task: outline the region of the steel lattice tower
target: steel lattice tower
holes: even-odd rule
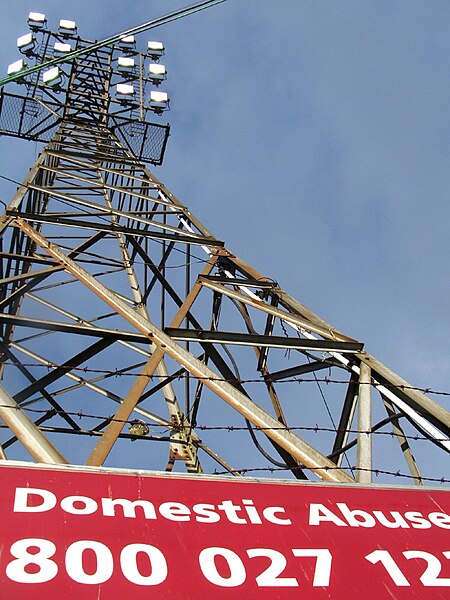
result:
[[[107,464],[171,471],[176,461],[189,472],[228,472],[237,475],[257,467],[300,479],[371,483],[374,470],[396,472],[404,463],[416,485],[424,484],[417,457],[425,445],[436,461],[450,450],[450,413],[363,350],[363,344],[341,333],[226,248],[146,166],[161,164],[170,128],[148,120],[156,108],[145,103],[151,78],[145,69],[154,57],[150,51],[140,55],[128,39],[96,49],[71,30],[52,32],[41,24],[35,26],[30,53],[38,66],[56,57],[53,43],[70,44],[76,55],[58,67],[59,89],[42,85],[40,69],[27,76],[26,94],[1,93],[1,133],[47,143],[1,219],[2,382],[0,402],[2,458],[29,458],[42,463]],[[116,83],[136,84],[136,101],[115,100],[112,91]],[[120,68],[120,55],[133,60]],[[320,381],[326,380],[326,405]],[[390,440],[398,447],[391,451]]]

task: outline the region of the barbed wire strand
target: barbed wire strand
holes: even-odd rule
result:
[[[338,466],[335,467],[328,465],[312,467],[305,467],[305,465],[300,465],[297,467],[274,467],[248,467],[237,469],[229,469],[225,471],[221,471],[213,470],[213,475],[245,474],[255,472],[261,472],[270,473],[290,471],[291,472],[297,469],[302,470],[306,469],[312,472],[319,471],[343,470]],[[354,465],[348,467],[352,472],[361,471],[373,473],[377,477],[381,475],[391,476],[396,478],[400,477],[412,480],[416,482],[432,482],[442,484],[450,483],[450,479],[443,477],[435,477],[423,475],[417,476],[403,473],[399,470],[393,471],[377,468],[365,468]],[[167,436],[159,436],[136,434],[127,434],[123,437],[132,438],[132,441],[139,439],[148,439],[153,441],[176,443],[184,443],[177,439],[173,439]],[[81,430],[82,433],[88,435],[100,434],[99,432],[88,430]],[[193,443],[201,447],[202,440],[197,440]],[[51,431],[52,429],[44,426],[44,430]],[[136,420],[132,422],[136,424]]]
[[[182,373],[176,379],[189,379],[201,381],[223,381],[231,383],[249,384],[270,382],[274,384],[297,383],[315,383],[320,382],[328,384],[341,384],[348,385],[348,380],[327,377],[321,378],[302,378],[298,377],[288,378],[283,380],[271,381],[270,374],[264,378],[246,378],[203,377],[195,376],[188,373]],[[123,372],[118,369],[101,369],[88,367],[72,366],[65,364],[64,369],[86,373],[101,374],[114,377],[145,377],[151,380],[155,379],[160,380],[159,375],[155,375],[143,374],[137,371]],[[431,394],[446,397],[450,397],[450,392],[434,390],[411,385],[394,384],[387,382],[383,382],[383,386],[390,389],[397,389],[403,391],[418,391],[427,394]],[[50,362],[46,364],[31,362],[21,362],[20,365],[26,367],[35,367],[48,369],[62,367],[56,363]],[[17,363],[10,361],[1,361],[4,365],[18,367]],[[368,385],[373,386],[373,382],[360,382],[359,385]]]
[[[136,419],[119,419],[110,415],[101,415],[88,413],[81,410],[73,411],[58,410],[53,408],[49,409],[40,409],[20,406],[0,405],[1,408],[38,414],[48,414],[52,416],[63,415],[81,418],[85,418],[101,420],[107,423],[114,422],[131,425],[135,423]],[[395,437],[396,433],[393,431],[381,431],[361,430],[352,428],[344,429],[320,426],[316,424],[312,426],[300,425],[289,426],[269,427],[258,426],[254,425],[254,429],[261,432],[268,431],[310,431],[316,433],[322,432],[333,433],[347,432],[351,434],[382,435],[391,437]],[[174,431],[198,430],[205,431],[248,432],[247,426],[229,425],[199,425],[191,426],[171,424],[165,424],[149,422],[139,419],[149,427],[159,427]],[[417,441],[429,441],[429,438],[418,434],[410,435],[404,434],[405,439]],[[435,441],[447,441],[447,438],[436,438]]]
[[[370,472],[378,477],[380,475],[386,475],[414,480],[427,481],[443,484],[450,483],[450,479],[442,477],[415,476],[397,471],[397,472],[373,468],[373,469],[354,466],[351,467],[356,471]],[[252,472],[268,472],[272,473],[280,471],[292,471],[295,467],[284,468],[280,467],[249,467],[251,468],[234,469],[227,471],[214,471],[214,475],[239,474],[244,474]],[[307,467],[308,470],[313,471],[323,471],[342,470],[341,467],[319,466],[317,467]],[[304,466],[297,468],[300,469],[304,469]]]

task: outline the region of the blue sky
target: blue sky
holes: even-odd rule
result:
[[[450,100],[450,4],[444,0],[228,0],[221,5],[163,27],[151,35],[166,42],[167,87],[172,100],[169,116],[172,128],[164,166],[155,173],[229,248],[340,330],[364,342],[367,350],[416,386],[449,392],[448,367],[450,356],[449,280]],[[191,3],[179,0],[123,1],[18,0],[1,4],[0,48],[5,68],[16,59],[15,39],[26,31],[26,17],[30,10],[43,11],[56,24],[59,18],[76,19],[81,36],[98,40]],[[40,148],[0,138],[1,174],[21,181]],[[12,189],[0,180],[0,199],[7,201]],[[450,400],[444,396],[431,396],[448,409]]]

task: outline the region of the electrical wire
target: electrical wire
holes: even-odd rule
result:
[[[0,179],[2,179],[10,182],[18,186],[19,186],[22,184],[13,179],[3,175],[0,175]],[[2,203],[4,204],[3,201]]]

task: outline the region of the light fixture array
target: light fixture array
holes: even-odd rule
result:
[[[37,12],[30,12],[28,16],[28,25],[31,31],[17,38],[17,48],[29,60],[35,62],[42,62],[68,54],[76,47],[77,27],[75,21],[63,19],[59,21],[58,32],[52,32],[47,29],[47,20],[45,14]],[[38,78],[25,76],[18,82],[38,87],[45,87],[57,92],[62,90],[67,77],[63,65],[52,67],[41,72]],[[16,73],[26,70],[29,64],[22,59],[9,65],[7,70],[8,74]],[[40,34],[47,35],[47,42],[51,37],[55,40],[53,44],[40,44],[37,38]]]
[[[160,41],[147,41],[147,52],[141,53],[136,50],[136,41],[134,35],[129,36],[123,36],[117,44],[117,48],[122,54],[118,56],[115,65],[115,73],[119,79],[115,87],[115,99],[123,105],[136,105],[141,104],[145,98],[145,107],[158,114],[169,108],[169,98],[167,93],[153,90],[146,96],[147,83],[157,87],[167,78],[167,71],[165,66],[159,63],[160,58],[164,55],[165,47]]]
[[[114,46],[114,57],[111,72],[110,89],[116,91],[110,101],[119,105],[121,113],[125,109],[131,110],[137,106],[143,111],[149,110],[159,115],[170,107],[168,93],[153,89],[147,92],[148,85],[158,87],[167,77],[166,67],[159,62],[165,51],[163,43],[158,41],[148,41],[146,51],[142,53],[136,50],[136,40],[134,35],[123,35]],[[52,31],[47,28],[47,19],[45,14],[38,12],[30,12],[28,16],[28,25],[31,31],[17,38],[17,49],[26,57],[9,64],[7,71],[8,75],[24,72],[24,76],[17,81],[34,88],[43,88],[55,92],[65,91],[69,80],[71,62],[65,62],[31,75],[27,75],[28,60],[38,64],[53,59],[63,57],[77,50],[80,40],[75,20],[60,19],[57,31]],[[39,35],[47,35],[46,44],[41,41]]]

